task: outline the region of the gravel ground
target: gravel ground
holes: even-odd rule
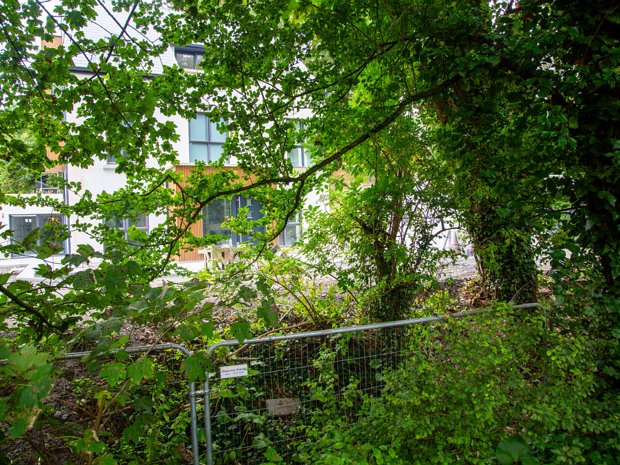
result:
[[[447,278],[462,279],[471,279],[477,276],[478,272],[475,259],[472,257],[467,257],[465,258],[460,258],[453,264],[448,265],[438,276],[442,280]]]

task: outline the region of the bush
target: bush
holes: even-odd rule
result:
[[[361,464],[479,464],[496,463],[496,454],[505,463],[570,463],[616,464],[619,451],[618,401],[616,397],[599,393],[593,360],[588,349],[589,339],[559,330],[548,332],[545,318],[536,312],[523,316],[505,309],[498,314],[479,316],[473,320],[452,321],[438,326],[418,326],[413,329],[414,356],[387,377],[382,398],[367,398],[357,421],[348,431],[342,432],[339,419],[318,429],[312,437],[322,439],[308,446],[316,464]],[[526,455],[515,455],[512,462],[502,450],[511,444],[520,444]]]

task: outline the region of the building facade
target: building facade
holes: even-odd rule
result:
[[[44,196],[53,201],[73,205],[80,201],[81,192],[88,191],[95,197],[105,192],[111,193],[127,184],[127,175],[117,172],[118,158],[111,155],[93,158],[92,166],[84,167],[65,165],[58,165],[42,174],[39,181],[26,196]],[[227,238],[208,250],[195,249],[182,251],[176,260],[182,263],[199,265],[218,254],[220,258],[231,255],[229,251],[243,243],[251,241],[251,237],[234,233],[221,224],[229,217],[235,217],[241,208],[247,208],[249,219],[258,219],[262,217],[262,204],[247,196],[236,196],[231,199],[219,199],[205,207],[202,219],[191,225],[190,232],[199,238],[209,234],[217,234]],[[178,115],[168,116],[155,112],[159,120],[173,123],[179,138],[173,142],[172,150],[178,154],[177,164],[172,168],[184,177],[188,177],[198,162],[208,163],[220,160],[227,134],[219,129],[217,121],[211,121],[204,113],[198,113],[195,118],[188,120]],[[71,235],[59,248],[58,258],[67,253],[74,253],[80,244],[87,244],[100,251],[104,247],[90,233],[71,226],[80,218],[64,217],[51,206],[34,206],[22,207],[3,205],[0,214],[0,224],[13,232],[12,241],[20,241],[36,228],[40,230],[50,221],[61,223],[69,228]],[[201,56],[205,52],[199,45],[170,46],[153,64],[152,74],[161,73],[165,67],[178,66],[188,73],[200,73]],[[111,12],[99,6],[97,21],[91,21],[83,30],[85,37],[94,40],[110,37],[119,34],[127,19],[128,12]],[[148,232],[166,220],[165,216],[139,213],[131,218],[110,218],[105,221],[107,225],[121,231],[126,236],[131,227]],[[301,237],[302,227],[300,215],[295,215],[274,243],[283,246],[291,246]],[[80,78],[88,79],[92,76],[89,65],[95,56],[82,55],[76,60],[72,72]],[[301,144],[297,144],[288,155],[295,168],[303,169],[311,163]],[[80,183],[83,189],[79,192],[54,186],[54,182],[49,182],[53,176],[61,176],[67,181]],[[28,253],[18,254],[11,253],[0,258],[5,264],[9,261],[27,263],[36,262]],[[234,155],[220,168],[206,168],[240,171]],[[65,113],[67,123],[80,123],[80,118],[77,111]],[[60,36],[44,47],[57,47],[66,42],[67,38]],[[156,160],[149,159],[146,166],[156,166]],[[128,27],[126,34],[139,34]],[[158,36],[154,35],[150,39],[156,41]]]

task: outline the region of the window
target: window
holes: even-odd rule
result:
[[[64,244],[53,241],[56,231],[52,229],[54,224],[63,225],[63,216],[55,214],[38,214],[34,215],[9,215],[9,227],[13,233],[11,240],[12,244],[22,243],[33,231],[38,230],[39,234],[34,242],[27,244],[23,244],[27,247],[41,246],[47,240],[57,244],[58,248],[58,253],[64,253]],[[34,252],[31,248],[28,253]]]
[[[122,231],[124,238],[129,242],[131,242],[129,235],[130,228],[133,227],[146,233],[148,233],[148,220],[146,214],[139,214],[132,218],[113,218],[105,221],[105,224],[111,228],[117,229]]]
[[[247,219],[256,221],[264,216],[261,211],[261,204],[257,200],[240,196],[235,196],[231,199],[216,199],[203,208],[203,237],[207,235],[220,235],[228,238],[220,242],[220,246],[227,243],[234,247],[242,243],[248,243],[253,241],[252,235],[248,234],[240,234],[234,233],[228,228],[221,226],[229,217],[237,217],[241,208],[248,208]],[[253,227],[253,232],[264,231],[265,227],[261,225],[257,225]]]
[[[106,162],[109,165],[114,165],[118,164],[118,160],[116,156],[112,155],[107,155]],[[125,149],[120,149],[120,154],[123,159],[128,157],[127,156],[127,150]]]
[[[205,206],[203,212],[203,236],[210,235],[220,235],[232,239],[232,233],[230,229],[222,226],[228,217],[233,216],[233,200],[229,199],[217,199]],[[224,240],[220,243],[228,242]]]
[[[198,161],[211,162],[217,161],[221,156],[223,152],[223,145],[227,137],[227,133],[222,133],[217,130],[216,123],[210,120],[205,114],[199,113],[196,118],[190,120],[189,127],[190,149],[190,162]]]
[[[63,179],[63,173],[51,172],[53,173],[44,173],[40,176],[38,180],[35,180],[35,191],[47,194],[57,194],[61,192],[59,179]]]
[[[301,239],[302,230],[301,227],[301,216],[298,212],[297,214],[292,215],[284,229],[280,235],[280,245],[285,246],[292,246]]]
[[[200,65],[204,56],[204,49],[202,46],[194,45],[188,46],[179,46],[175,47],[175,56],[177,63],[181,68],[186,69],[201,69]]]
[[[302,141],[298,141],[290,152],[288,152],[288,156],[292,163],[293,167],[309,167],[309,153],[303,148]],[[295,124],[297,130],[300,131],[304,129],[303,122],[297,120]]]
[[[118,159],[116,155],[107,154],[106,161],[107,165],[115,165],[118,163]],[[124,128],[131,128],[133,125],[133,121],[130,117],[130,119],[126,119],[121,123]],[[120,156],[122,159],[126,159],[128,153],[126,148],[120,148]],[[127,118],[126,114],[123,118]]]
[[[237,203],[238,209],[242,208],[246,208],[248,209],[246,218],[249,220],[254,221],[258,220],[264,216],[261,212],[261,204],[257,200],[238,196],[234,199]],[[250,243],[254,242],[253,238],[251,234],[240,234],[237,238],[237,243]],[[253,233],[258,232],[263,232],[266,227],[257,225],[253,227]]]

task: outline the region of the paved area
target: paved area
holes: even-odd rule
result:
[[[26,260],[0,260],[0,274],[9,272],[13,274],[10,280],[27,280],[33,282],[41,281],[43,279],[36,274],[36,268],[42,261],[35,261],[31,258]],[[474,277],[477,273],[476,263],[473,257],[464,257],[459,259],[453,264],[448,264],[439,274],[440,278],[468,279]],[[190,278],[182,276],[174,275],[161,277],[154,281],[153,286],[161,285],[164,281],[178,283],[183,282]],[[201,261],[199,262],[191,262],[183,265],[191,272],[196,272],[201,270],[205,263]],[[58,259],[46,260],[51,266],[60,265],[60,256]]]
[[[473,256],[460,258],[453,264],[446,265],[446,268],[439,273],[439,277],[445,279],[445,278],[464,279],[470,279],[477,275],[478,273],[476,262]]]

